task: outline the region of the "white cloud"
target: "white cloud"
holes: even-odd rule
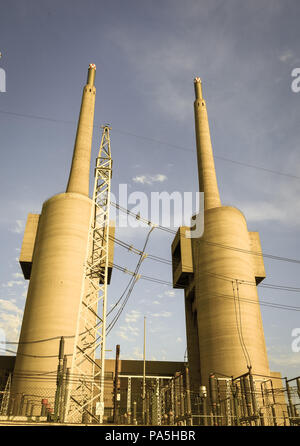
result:
[[[143,359],[143,354],[139,347],[135,347],[132,354],[132,359],[136,359],[140,360]]]
[[[254,201],[242,201],[236,202],[237,207],[243,212],[248,221],[262,222],[263,221],[272,221],[289,226],[299,226],[300,222],[300,203],[299,199],[300,191],[300,182],[298,178],[276,178],[276,194],[271,187],[268,192],[264,192],[265,186],[265,179],[261,180],[257,177],[255,185],[257,189],[262,191],[261,198]],[[300,177],[300,154],[297,149],[286,156],[285,164],[283,167],[283,172],[293,172],[294,175]],[[270,181],[273,181],[272,176]]]
[[[16,220],[14,228],[11,230],[12,232],[20,234],[21,233],[24,231],[25,223],[23,220]]]
[[[164,296],[165,295],[169,297],[174,297],[176,293],[174,293],[176,292],[172,290],[168,290],[164,292]]]
[[[11,301],[6,300],[4,299],[0,299],[0,307],[3,312],[3,310],[5,311],[14,312],[18,314],[22,314],[24,312],[19,308]]]
[[[24,286],[24,291],[21,296],[22,297],[26,297],[27,295],[29,283],[25,283]]]
[[[148,333],[164,333],[165,331],[165,327],[157,326],[152,327],[154,326],[150,327],[150,329],[146,330],[150,332]]]
[[[134,177],[132,179],[135,183],[146,184],[150,185],[154,183],[155,182],[163,182],[167,180],[167,176],[163,174],[157,174],[155,175],[142,175]]]
[[[13,288],[11,287],[17,286],[24,285],[24,281],[12,280],[2,284],[2,287]]]
[[[248,221],[280,221],[285,220],[285,216],[281,209],[276,206],[276,204],[270,202],[260,201],[262,202],[250,203],[245,203],[240,206],[245,216]]]
[[[181,343],[182,342],[182,338],[181,337],[177,337],[176,342],[177,343]]]
[[[135,339],[132,337],[137,337],[139,334],[139,330],[137,327],[133,327],[133,326],[128,325],[126,326],[121,326],[118,331],[117,333],[121,338],[129,341],[133,341]]]
[[[141,316],[141,315],[140,311],[132,310],[130,311],[132,312],[127,313],[125,317],[125,322],[128,323],[135,323]]]
[[[299,367],[300,361],[300,353],[291,353],[289,354],[280,354],[274,355],[274,356],[269,354],[269,360],[273,368],[273,365],[278,366],[295,366]]]
[[[285,62],[286,62],[294,58],[294,52],[289,49],[287,50],[286,50],[279,56],[279,60],[284,63]]]
[[[164,317],[162,318],[167,318],[171,316],[172,314],[171,312],[163,311],[164,312],[156,313],[151,313],[151,317],[159,318]]]
[[[184,86],[180,81],[181,78],[191,78],[198,65],[196,56],[198,47],[196,40],[188,52],[186,42],[180,37],[165,38],[164,41],[156,39],[147,39],[146,35],[141,39],[137,40],[134,32],[130,33],[120,28],[111,31],[111,37],[121,48],[132,65],[134,66],[137,80],[137,85],[150,107],[155,104],[159,110],[166,115],[181,121],[186,119],[190,112],[190,100],[185,93]]]
[[[16,272],[18,273],[14,273],[13,276],[15,278],[22,278],[23,280],[24,277],[22,273]]]
[[[129,340],[129,338],[126,334],[126,333],[120,330],[117,332],[117,334],[118,336],[125,340]]]
[[[152,303],[156,305],[160,305],[160,302],[156,300],[152,302]]]
[[[139,328],[135,325],[138,320],[141,316],[141,312],[134,310],[131,311],[125,315],[125,324],[119,327],[118,332],[117,330],[117,335],[123,339],[129,341],[133,341],[139,334]]]
[[[14,342],[18,340],[22,319],[23,311],[16,306],[14,302],[3,299],[0,299],[0,327],[4,332],[6,341],[10,341]]]

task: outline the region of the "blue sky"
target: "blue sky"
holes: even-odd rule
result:
[[[300,5],[298,1],[256,0],[241,2],[236,0],[216,1],[185,0],[137,1],[67,0],[1,1],[0,30],[0,67],[6,70],[6,93],[0,93],[1,191],[1,210],[0,327],[5,328],[8,340],[17,340],[25,301],[27,284],[21,275],[18,259],[27,212],[40,212],[44,200],[65,189],[71,160],[82,90],[89,62],[97,65],[96,85],[97,89],[92,159],[94,160],[100,144],[101,124],[110,123],[114,165],[113,190],[117,195],[119,183],[127,184],[130,191],[143,191],[148,195],[153,191],[196,191],[198,185],[193,116],[193,77],[201,76],[209,116],[218,180],[223,204],[234,205],[244,212],[250,229],[259,231],[264,253],[299,259],[300,187],[299,117],[300,95],[291,91],[292,69],[300,66],[299,44],[300,32],[298,21]],[[139,280],[118,323],[107,339],[108,356],[113,358],[116,343],[121,344],[121,358],[140,358],[142,353],[143,316],[147,317],[147,355],[150,360],[183,360],[186,347],[183,299],[184,292]],[[290,376],[299,375],[300,353],[291,352],[292,330],[300,325],[299,312],[262,306],[262,314],[271,369]],[[265,258],[267,283],[300,287],[299,265]],[[299,293],[260,288],[260,300],[300,307]],[[147,252],[169,258],[172,236],[154,230]],[[145,259],[141,273],[171,281],[171,268]],[[115,270],[109,292],[109,306],[117,300],[130,277]],[[117,236],[141,249],[144,243],[145,231],[122,231]],[[138,258],[116,246],[115,259],[119,265],[133,268]],[[224,158],[287,174],[281,175],[224,160]],[[149,182],[136,182],[135,177],[147,177]]]

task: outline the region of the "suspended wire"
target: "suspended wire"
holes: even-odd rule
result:
[[[292,292],[300,292],[300,287],[292,287],[284,285],[281,285],[266,283],[262,284],[259,284],[259,287]],[[136,253],[140,255],[141,251],[131,245],[130,245],[125,242],[121,242],[118,238],[111,237],[111,240],[115,240],[113,241],[124,248]],[[159,262],[172,266],[172,260],[164,258],[147,253],[147,259]],[[238,279],[228,276],[215,273],[207,272],[203,272],[203,274],[208,275],[229,281],[236,280]],[[256,281],[248,281],[239,279],[239,283],[253,286],[257,286]],[[124,272],[124,268],[123,268],[116,264],[114,264],[114,267],[119,270]],[[192,273],[192,267],[188,265],[181,265],[187,269],[189,268]],[[170,282],[163,281],[163,279],[156,279],[160,281],[166,282],[166,284],[170,284]],[[156,280],[155,277],[151,279]]]
[[[219,159],[223,161],[232,163],[250,168],[255,169],[261,170],[270,173],[290,177],[296,179],[300,179],[300,176],[292,174],[282,172],[251,164],[235,160],[225,157],[217,155],[214,155],[214,158]],[[184,151],[195,152],[195,149],[185,147],[177,145],[167,142],[155,139],[150,137],[139,135],[129,132],[122,131],[120,130],[114,129],[115,132],[131,136],[158,144],[170,147],[170,148],[174,148],[178,150]]]
[[[243,300],[252,303],[264,306],[281,309],[295,311],[300,311],[300,307],[279,304],[263,301],[258,302],[245,298],[240,298]],[[146,258],[164,263],[168,265],[172,265],[172,261],[146,253],[123,242],[123,247],[127,249],[131,247],[131,251],[141,254]],[[17,345],[31,344],[47,342],[55,340],[60,340],[61,336],[56,336],[54,337],[30,341],[25,341],[21,342],[15,341],[0,341],[0,344]],[[140,279],[163,285],[170,286],[176,289],[182,289],[182,287],[162,279],[145,275],[140,275]],[[300,292],[300,288],[269,284],[260,284],[259,287],[267,288],[291,292]],[[108,317],[120,303],[129,287],[132,283],[132,279],[131,279],[120,297],[111,309],[107,312]],[[113,266],[115,269],[127,274],[130,274],[134,278],[137,274],[121,266],[114,263]],[[204,274],[230,281],[238,279],[232,277],[206,272]],[[232,298],[231,296],[218,294],[219,293],[213,293],[214,296],[226,298]],[[256,282],[238,281],[241,283],[256,286]],[[70,335],[62,337],[69,339],[75,338],[75,335]],[[86,330],[80,334],[81,336],[90,330]],[[13,350],[9,352],[16,354]],[[97,325],[101,324],[100,320]],[[33,357],[37,357],[35,354]],[[131,295],[132,290],[130,292]]]
[[[140,257],[138,261],[130,282],[130,286],[127,294],[120,308],[115,316],[108,326],[107,329],[107,335],[108,335],[115,325],[123,311],[137,281],[138,276],[138,272],[144,259],[145,259],[145,250],[147,246],[150,236],[152,232],[155,228],[154,224],[150,229],[147,235],[142,252],[140,253]]]
[[[248,360],[244,345],[242,338],[241,329],[238,318],[238,314],[236,306],[236,297],[235,292],[234,281],[232,281],[233,298],[235,314],[236,323],[237,333],[238,331],[238,336],[241,347],[246,363],[247,367],[249,366]]]
[[[239,298],[242,300],[246,302],[253,303],[259,305],[270,306],[270,307],[282,309],[294,311],[300,311],[300,307],[273,303],[272,302],[260,301],[247,298]],[[151,282],[173,287],[174,288],[183,289],[181,288],[183,287],[174,285],[170,282],[157,278],[144,275],[141,275],[140,278]],[[209,294],[212,296],[228,298],[232,299],[233,297],[231,295],[227,295],[219,293],[214,292]],[[114,264],[118,270],[128,274],[133,274],[133,272],[129,271],[125,268]]]
[[[19,345],[22,345],[40,343],[47,342],[55,340],[59,340],[63,337],[65,339],[71,339],[75,338],[75,335],[65,335],[63,336],[58,336],[47,338],[37,340],[29,341],[24,341],[20,342],[14,341],[0,341],[0,344]],[[79,336],[81,336],[90,331],[92,329],[86,329],[86,330],[80,333]],[[98,322],[95,327],[96,327],[100,325],[102,321],[98,321]]]
[[[237,297],[239,312],[240,331],[242,343],[243,343],[244,349],[246,356],[247,360],[246,358],[247,365],[248,367],[252,367],[250,356],[246,345],[243,333],[243,329],[241,309],[239,291],[239,287],[238,280],[236,280]]]
[[[172,265],[172,261],[152,254],[146,254],[145,252],[146,244],[143,251],[140,250],[115,237],[110,236],[110,239],[114,240],[117,244],[130,251],[146,257],[151,260],[159,262],[168,265]],[[206,242],[206,243],[223,247],[228,249],[232,249],[256,255],[268,256],[277,260],[289,261],[296,263],[300,263],[300,260],[292,259],[270,255],[262,253],[256,253],[252,251],[243,250],[223,245],[210,242]],[[300,292],[300,287],[291,287],[283,285],[278,285],[265,283],[259,285],[260,287],[291,292]],[[57,336],[48,338],[30,341],[16,342],[18,341],[5,341],[5,344],[13,345],[30,344],[48,342],[54,340],[59,340],[62,336]],[[175,288],[182,288],[172,284],[172,283],[159,278],[142,275],[139,278],[156,283],[174,287]],[[261,301],[261,305],[269,306],[275,308],[296,311],[300,311],[299,307],[290,306]],[[111,202],[112,205],[149,225],[151,225],[150,221],[141,217],[113,202]],[[107,315],[110,315],[114,309],[118,306],[132,282],[131,280],[118,300],[110,310]],[[231,281],[238,279],[210,272],[205,272],[205,274],[225,280]],[[134,278],[136,274],[127,270],[128,269],[113,263],[114,268],[125,273],[131,274]],[[176,231],[162,226],[153,224],[152,229],[155,227],[164,231],[175,234]],[[256,286],[256,282],[240,280],[239,282],[248,285]],[[66,335],[64,339],[71,339],[75,337],[75,335]],[[85,334],[89,330],[86,330],[79,335]],[[0,341],[0,345],[4,343],[4,341]],[[260,302],[252,302],[258,304]],[[11,351],[11,353],[17,353],[12,351]],[[128,295],[126,303],[129,297]]]
[[[278,171],[260,166],[255,165],[231,159],[226,157],[215,155],[214,157],[223,161],[262,171],[277,175],[284,176],[296,179],[300,179],[300,177],[296,175]],[[114,128],[114,132],[130,136],[161,145],[182,151],[195,152],[194,149],[181,146],[164,141],[159,140],[151,137],[140,135],[130,132],[128,132]],[[76,121],[72,121],[52,118],[45,117],[38,115],[19,113],[0,110],[0,113],[5,115],[26,118],[59,123],[70,124],[76,125],[78,123]],[[94,127],[98,128],[100,126],[98,124],[94,124]]]
[[[271,302],[254,300],[249,298],[244,298],[240,297],[240,300],[249,303],[251,303],[259,305],[267,306],[275,308],[288,310],[295,311],[300,311],[300,307],[295,306],[291,306],[283,304],[279,304]],[[214,292],[211,296],[212,297],[220,297],[226,299],[232,299],[232,296],[224,294]]]
[[[121,296],[120,297],[110,310],[108,311],[107,316],[109,316],[119,304],[123,298],[131,283],[131,280],[130,280],[124,290]]]
[[[202,239],[201,242],[205,243],[209,245],[240,252],[258,256],[269,258],[275,260],[284,261],[293,263],[300,264],[300,259],[294,259],[286,257],[278,256],[261,252],[262,251],[256,251],[248,250],[231,246]],[[147,224],[151,224],[151,221],[144,218],[139,215],[134,213],[114,202],[111,202],[111,205],[133,217],[138,217],[138,219]],[[178,231],[161,225],[155,225],[159,229],[175,235]]]
[[[58,352],[56,355],[35,355],[27,354],[14,351],[9,349],[3,348],[1,346],[1,350],[3,350],[7,352],[12,353],[15,355],[18,353],[18,357],[19,355],[21,356],[35,358],[47,358],[47,359],[51,358],[55,358],[59,356]],[[64,356],[72,356],[72,354],[68,354]]]
[[[292,292],[300,292],[300,287],[292,287],[284,285],[279,285],[267,283],[262,283],[264,284],[259,284],[259,287]],[[172,266],[172,260],[164,258],[147,253],[147,259],[148,259]],[[125,242],[119,243],[121,242],[117,239],[111,236],[111,240],[114,240],[116,244],[117,244],[128,250],[129,250],[138,254],[142,252],[131,245],[130,245]],[[203,274],[208,275],[229,281],[236,280],[236,278],[215,273],[207,272],[203,272]],[[240,283],[253,286],[257,286],[256,282],[253,281],[239,280]],[[188,265],[181,265],[186,269],[190,269],[192,273],[192,267]],[[123,271],[125,269],[115,264],[116,269]],[[171,284],[168,281],[167,284]],[[162,280],[161,278],[157,280]]]
[[[111,331],[121,314],[133,290],[133,288],[137,280],[137,274],[142,262],[145,257],[144,249],[145,251],[151,233],[155,227],[153,224],[146,238],[143,251],[137,250],[140,254],[140,258],[135,270],[132,274],[132,278],[129,282],[121,296],[107,314],[108,317],[113,311],[120,303],[129,287],[130,287],[125,299],[124,303],[119,311],[110,324],[107,328],[109,330],[107,334]],[[47,342],[55,340],[60,340],[62,336],[56,336],[54,337],[37,340],[20,342],[14,341],[0,341],[0,344],[18,345],[27,344],[31,344]],[[23,353],[18,353],[22,356],[27,356],[37,358],[46,358],[57,357],[58,355],[45,356],[35,355],[31,355]],[[118,265],[112,265],[117,269],[121,270],[123,272],[129,272],[126,268],[119,267]],[[63,335],[64,339],[70,339],[75,338],[75,335],[69,335],[64,337]],[[88,332],[88,329],[79,334],[80,336]],[[5,351],[15,354],[17,354],[17,352],[10,350]],[[98,325],[102,322],[100,320],[97,325]],[[96,343],[97,339],[93,342]]]

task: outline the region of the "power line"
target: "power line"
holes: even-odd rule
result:
[[[240,298],[240,300],[250,303],[281,309],[293,311],[300,311],[300,307],[280,304],[264,301],[257,301],[252,299],[246,298]],[[60,339],[62,336],[56,336],[56,337],[24,342],[10,341],[0,341],[0,344],[18,345],[21,344],[30,344],[46,342]],[[140,278],[144,280],[149,281],[153,283],[171,286],[176,289],[181,289],[181,287],[174,285],[170,282],[154,277],[144,275],[140,275]],[[120,271],[131,275],[136,279],[137,274],[127,269],[116,264],[113,264],[113,267]],[[210,296],[233,299],[233,297],[229,295],[214,292]],[[58,357],[58,355],[45,356],[37,355],[30,355],[22,353],[21,355],[26,356],[38,358],[46,358]],[[119,313],[114,323],[113,324],[114,319],[110,322],[113,323],[112,329],[123,310],[125,306],[125,304]],[[17,352],[1,347],[1,349],[11,353],[16,354]],[[75,338],[74,334],[69,336],[64,336],[65,339]],[[126,291],[132,282],[130,280],[125,290]],[[127,299],[125,303],[126,304],[130,295],[132,291],[131,289],[129,296],[127,294]],[[125,295],[125,291],[121,296],[121,298]],[[108,313],[108,315],[112,312],[112,308]],[[116,302],[119,303],[121,299],[120,299]],[[109,324],[108,329],[111,328]]]
[[[279,285],[273,284],[265,283],[258,286],[265,288],[287,291],[292,292],[300,292],[300,287],[292,287],[284,285]],[[136,248],[132,245],[130,245],[125,242],[113,237],[110,239],[115,241],[115,243],[128,250],[137,254],[142,252]],[[151,254],[145,253],[148,259],[162,263],[167,265],[172,266],[172,261],[168,259],[157,256]],[[203,273],[209,275],[222,279],[230,281],[238,279],[232,277],[214,273],[208,272]],[[252,282],[243,280],[238,281],[243,284],[257,286],[255,281]],[[118,265],[114,264],[115,268],[125,272],[123,268]],[[181,266],[187,269],[190,268],[192,273],[192,267],[187,265],[183,265]]]
[[[273,303],[272,302],[253,300],[254,299],[244,298],[240,297],[240,300],[251,303],[268,306],[276,308],[286,309],[287,310],[300,311],[300,307]],[[172,288],[177,288],[181,289],[181,287],[177,286],[172,286],[174,285],[172,283],[159,278],[143,275],[141,275],[140,278],[151,282],[174,287]],[[228,295],[214,292],[209,295],[218,297],[234,299],[231,295]],[[133,274],[130,270],[129,272],[126,268],[114,264],[118,270],[128,274]],[[232,282],[232,279],[229,281]]]
[[[201,242],[205,243],[209,245],[222,248],[253,255],[268,258],[275,260],[288,262],[293,263],[300,264],[300,260],[281,256],[278,256],[271,254],[264,253],[260,251],[253,251],[222,244],[221,243],[217,243],[202,239]],[[125,213],[140,220],[144,223],[149,225],[154,223],[146,219],[121,206],[114,202],[111,202],[111,205],[115,207]],[[159,229],[171,233],[175,235],[178,231],[161,225],[155,225]]]
[[[138,272],[145,257],[144,255],[146,247],[148,243],[151,234],[155,227],[153,226],[152,226],[149,231],[146,238],[143,249],[140,253],[140,257],[138,262],[137,263],[134,273],[133,272],[132,277],[130,285],[129,290],[123,302],[121,307],[107,328],[107,335],[112,330],[119,318],[122,313],[127,302],[131,294],[138,277]]]
[[[109,237],[112,239],[119,245],[128,250],[140,255],[142,260],[147,257],[149,259],[163,263],[168,265],[172,265],[172,261],[152,254],[147,254],[145,251],[149,238],[150,234],[154,228],[161,229],[168,232],[177,233],[175,231],[160,225],[156,225],[134,213],[112,202],[111,204],[137,218],[151,226],[151,228],[146,240],[143,250],[140,250],[115,237]],[[138,270],[142,262],[138,262],[138,268],[133,272],[114,263],[112,266],[118,270],[132,275],[135,283],[132,283],[132,278],[129,282],[123,293],[114,306],[108,313],[108,316],[116,308],[124,296],[130,285],[135,284]],[[258,285],[261,287],[292,292],[300,292],[300,288],[281,285],[269,284],[266,283]],[[54,340],[59,340],[62,336],[57,336],[53,337],[31,341],[18,342],[6,341],[5,344],[15,345],[24,344],[30,344],[46,342]],[[179,288],[173,285],[172,283],[159,278],[144,275],[140,275],[140,278],[151,282]],[[125,299],[125,303],[111,322],[108,328],[112,329],[123,310],[128,300],[133,288],[133,286],[129,291]],[[300,307],[295,307],[260,301],[262,305],[270,306],[290,310],[299,311]],[[232,277],[222,275],[209,272],[206,272],[206,274],[225,280],[231,281],[237,279]],[[300,263],[300,261],[298,260],[269,255],[272,258],[276,258],[277,260],[290,261]],[[266,256],[268,254],[257,253],[250,251],[237,249],[250,254]],[[238,282],[248,285],[256,286],[256,282],[242,281]],[[236,250],[236,248],[213,243],[213,244],[228,249],[232,249]],[[70,339],[75,337],[75,335],[64,336],[65,339]],[[27,356],[38,357],[37,355],[25,355]],[[17,352],[9,351],[14,354]],[[206,243],[212,244],[210,241]],[[54,355],[50,357],[57,357]]]
[[[278,171],[260,166],[255,165],[235,160],[225,157],[217,155],[214,155],[215,158],[227,162],[254,169],[263,171],[269,173],[296,179],[300,179],[300,176],[283,172]],[[151,137],[140,135],[130,132],[128,132],[114,128],[115,132],[140,139],[157,144],[158,144],[178,150],[191,152],[195,153],[195,149],[185,147],[164,141],[159,140]],[[76,121],[71,121],[59,119],[45,117],[38,115],[20,113],[1,110],[0,109],[0,113],[12,116],[25,118],[30,119],[34,119],[52,122],[77,125]],[[94,127],[98,127],[98,125],[94,123]]]
[[[290,177],[296,179],[300,179],[300,176],[292,174],[282,172],[251,164],[235,160],[225,157],[217,155],[214,155],[214,158],[219,159],[223,161],[232,163],[243,166],[249,168],[261,170],[270,173]],[[119,133],[145,140],[147,141],[177,149],[178,150],[187,151],[195,153],[195,149],[185,147],[177,145],[164,141],[141,135],[139,135],[129,132],[113,129],[118,133]]]

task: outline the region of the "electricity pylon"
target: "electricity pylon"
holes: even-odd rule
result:
[[[84,422],[91,417],[97,422],[102,423],[104,411],[104,379],[106,332],[107,293],[109,261],[109,220],[112,165],[109,128],[106,124],[103,128],[99,154],[96,160],[93,200],[85,266],[85,272],[82,284],[81,300],[72,360],[70,379],[70,393],[67,399],[67,422]],[[96,363],[95,352],[100,347],[100,365]],[[94,410],[97,402],[98,414],[96,415]]]

